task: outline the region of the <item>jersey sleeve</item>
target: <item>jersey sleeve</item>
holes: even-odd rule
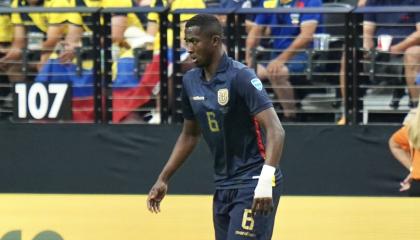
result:
[[[19,13],[12,13],[11,16],[11,23],[14,25],[19,25],[23,24],[23,22],[21,17]],[[14,0],[11,5],[12,8],[18,8],[18,0]]]
[[[129,8],[133,7],[133,2],[130,0],[102,0],[102,7],[105,8]],[[113,16],[117,16],[115,15],[121,16],[125,16],[129,13],[114,13]]]
[[[69,13],[68,16],[68,21],[72,24],[80,26],[82,26],[84,23],[82,16],[78,13]]]
[[[321,22],[321,14],[317,13],[305,13],[307,14],[302,14],[301,21],[302,23],[306,21],[314,21]],[[303,7],[322,7],[322,4],[320,0],[309,0],[306,6]]]
[[[263,85],[260,79],[256,75],[254,71],[248,68],[244,68],[238,71],[236,80],[233,82],[233,86],[239,96],[243,99],[249,110],[251,114],[255,116],[260,112],[268,108],[273,107],[273,105],[265,90]]]
[[[365,14],[364,15],[364,21],[372,22],[376,22],[376,14],[374,13],[367,13]],[[376,6],[376,0],[367,0],[366,5],[366,7],[369,7]]]
[[[70,19],[72,15],[71,13],[63,13],[51,12],[46,14],[47,18],[48,24],[61,24],[66,22],[70,22]],[[73,6],[66,0],[53,0],[49,6],[48,4],[48,8],[69,8]]]
[[[13,38],[13,30],[12,25],[10,20],[10,16],[5,14],[6,15],[0,14],[0,26],[2,30],[1,32],[0,30],[0,42],[12,42]]]
[[[407,127],[402,127],[392,135],[391,139],[403,149],[406,151],[409,151],[410,147],[408,137],[408,131]]]
[[[267,25],[271,23],[272,18],[272,14],[258,14],[255,19],[255,23],[259,25]]]
[[[147,14],[147,17],[148,21],[157,22],[158,22],[159,18],[158,14],[154,12],[151,12]],[[152,0],[150,4],[151,9],[152,8],[157,7],[159,7],[159,5],[157,5],[157,1],[156,0]]]
[[[185,86],[185,84],[183,84],[183,88],[181,93],[182,105],[182,111],[184,119],[190,120],[194,120],[195,118],[191,105],[188,94],[187,93]]]

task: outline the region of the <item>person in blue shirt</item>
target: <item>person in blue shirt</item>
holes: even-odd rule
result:
[[[229,9],[252,8],[263,7],[264,0],[212,0],[210,1],[205,1],[208,8],[218,8]],[[255,18],[256,14],[248,14],[246,15],[245,16],[245,29],[248,33],[254,23]],[[222,25],[226,25],[227,16],[225,15],[218,15],[219,20],[224,24]],[[274,0],[269,0],[272,1]]]
[[[265,26],[271,25],[271,35],[274,40],[272,46],[274,50],[271,56],[271,60],[267,66],[260,64],[257,65],[257,73],[260,78],[269,80],[278,99],[283,109],[283,114],[286,119],[290,118],[293,119],[296,115],[296,107],[294,91],[291,85],[295,79],[289,77],[289,73],[301,73],[305,71],[306,67],[306,62],[308,57],[304,50],[311,46],[313,35],[317,30],[318,24],[321,20],[321,15],[310,13],[304,14],[294,13],[288,14],[258,14],[255,20],[256,24],[249,33],[246,42],[246,61],[249,66],[254,66],[253,60],[251,54],[252,50],[258,46],[261,37]],[[290,8],[321,7],[322,3],[321,0],[278,0],[278,7]]]
[[[388,66],[384,66],[377,72],[394,73],[402,73],[402,69],[395,69],[399,67],[402,68],[401,63],[404,62],[405,77],[410,98],[410,103],[411,107],[415,107],[418,103],[418,99],[420,95],[418,89],[415,85],[415,79],[417,74],[420,70],[419,61],[420,63],[420,40],[420,13],[413,13],[400,12],[396,13],[375,13],[365,14],[363,26],[363,48],[368,50],[375,47],[375,40],[381,35],[392,35],[392,42],[387,55],[382,54],[386,59],[377,60],[384,62],[387,61],[396,63],[396,67]],[[366,7],[407,6],[420,6],[420,0],[367,0]]]
[[[282,176],[278,167],[283,147],[285,133],[261,82],[252,70],[240,63],[229,58],[224,51],[222,37],[223,33],[222,26],[215,16],[204,14],[199,14],[190,19],[186,24],[185,31],[185,38],[186,46],[192,60],[197,67],[186,73],[183,78],[183,93],[182,98],[184,122],[182,131],[177,141],[169,159],[149,193],[147,204],[150,211],[156,213],[160,212],[160,204],[167,191],[169,180],[174,173],[184,162],[193,150],[202,134],[207,143],[214,158],[214,177],[216,188],[213,201],[213,215],[216,240],[231,240],[247,238],[266,240],[271,239],[274,223],[274,219],[280,196],[280,184]]]

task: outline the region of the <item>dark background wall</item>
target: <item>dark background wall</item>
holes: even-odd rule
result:
[[[147,193],[167,159],[180,130],[180,126],[112,125],[72,125],[0,124],[0,192],[7,193],[117,193],[130,194]],[[281,164],[285,176],[284,189],[287,195],[401,195],[398,191],[399,183],[407,173],[390,154],[387,144],[388,139],[398,127],[380,126],[286,126],[286,143]],[[188,161],[172,179],[169,193],[202,194],[209,194],[213,192],[212,175],[212,160],[203,140]]]

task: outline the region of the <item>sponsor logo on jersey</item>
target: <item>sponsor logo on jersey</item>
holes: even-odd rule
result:
[[[261,91],[263,89],[263,85],[260,79],[256,78],[255,78],[251,80],[252,85],[258,90]]]
[[[202,101],[206,99],[205,98],[204,96],[194,96],[193,95],[192,100],[198,101]]]
[[[222,106],[224,106],[228,103],[229,99],[229,92],[227,88],[222,88],[224,89],[219,89],[217,93],[218,99],[218,103]]]

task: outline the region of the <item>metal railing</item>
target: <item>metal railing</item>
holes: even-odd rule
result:
[[[266,14],[320,14],[325,22],[319,23],[319,27],[329,34],[329,48],[314,48],[310,47],[300,50],[308,56],[307,61],[293,60],[297,63],[306,65],[304,72],[290,73],[291,78],[303,79],[305,84],[293,86],[293,90],[309,92],[301,98],[294,100],[301,107],[296,110],[305,122],[333,124],[341,116],[345,117],[347,124],[368,124],[372,122],[369,118],[370,115],[383,113],[401,116],[410,110],[404,103],[397,105],[393,99],[375,98],[375,90],[389,89],[405,96],[406,84],[392,85],[371,84],[378,78],[405,77],[398,73],[377,73],[377,64],[387,65],[400,64],[396,63],[382,62],[375,57],[378,53],[374,48],[368,51],[361,46],[363,14],[370,13],[393,13],[397,12],[414,13],[420,12],[420,7],[410,7],[351,8],[336,6],[319,8],[283,8],[267,9],[263,8],[241,9],[180,9],[173,12],[173,22],[169,23],[167,18],[169,8],[116,8],[104,9],[96,8],[46,9],[34,7],[15,8],[0,8],[0,14],[57,12],[62,13],[75,12],[92,15],[91,31],[93,68],[92,72],[94,80],[93,87],[94,116],[93,123],[117,123],[114,119],[116,114],[129,111],[143,113],[159,108],[162,123],[178,123],[182,121],[180,98],[182,75],[189,63],[181,57],[184,50],[182,46],[180,14],[206,13],[225,16],[226,48],[228,55],[244,63],[247,35],[244,22],[247,15]],[[115,89],[112,67],[116,62],[112,57],[111,22],[112,13],[145,13],[154,12],[159,15],[160,43],[159,56],[159,75],[160,89],[158,97],[152,97],[152,101],[157,101],[159,105],[134,109],[114,106],[116,100],[123,102],[142,97],[136,96],[121,98],[114,95]],[[133,51],[134,59],[133,71],[121,74],[134,74],[139,80],[144,72],[144,68],[154,57],[144,57],[146,51],[142,49]],[[269,59],[257,59],[258,53],[262,56],[282,50],[266,47],[255,49],[253,57],[261,64],[267,64]],[[274,92],[276,87],[268,83],[264,84],[273,98],[279,117],[283,114],[282,107]],[[30,79],[31,74],[27,69],[28,60],[25,53],[22,62],[22,71],[26,79]],[[167,42],[167,28],[173,29],[173,40],[171,49]],[[82,60],[77,56],[77,72],[81,71]],[[273,40],[276,36],[266,35],[261,40]],[[3,83],[0,87],[8,88],[12,85]],[[384,122],[388,121],[386,116],[377,121]],[[81,51],[90,51],[82,47]],[[172,54],[172,63],[168,57]],[[366,66],[371,67],[366,72]],[[364,79],[371,81],[367,84]],[[344,66],[346,71],[342,71]]]

